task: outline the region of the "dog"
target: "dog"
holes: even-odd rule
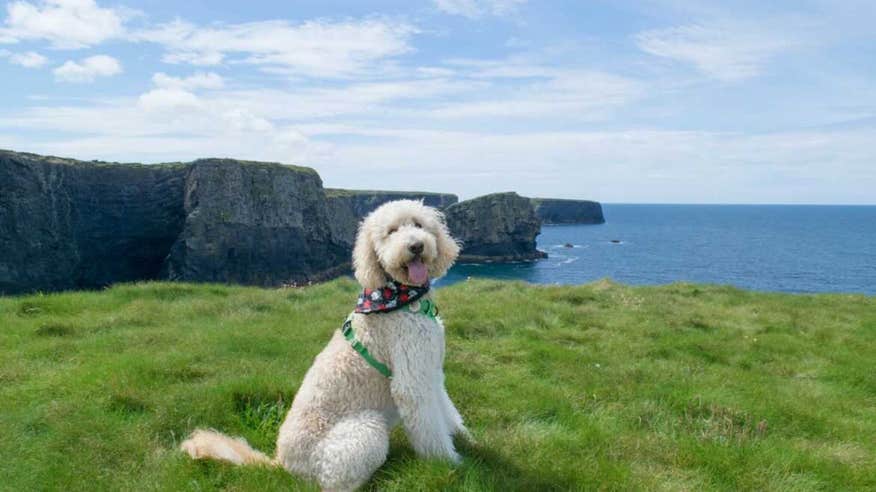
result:
[[[259,464],[284,467],[288,472],[317,481],[323,490],[338,491],[353,490],[363,485],[387,459],[390,431],[400,420],[414,450],[420,457],[444,459],[458,464],[461,458],[453,446],[453,435],[472,438],[445,388],[443,366],[445,351],[444,328],[429,291],[430,280],[444,275],[457,258],[461,246],[452,238],[441,212],[418,201],[400,200],[383,204],[361,221],[353,249],[353,274],[363,289],[354,311],[308,370],[279,431],[274,459],[251,448],[246,441],[211,430],[196,429],[180,448],[195,459],[213,458],[237,464]]]

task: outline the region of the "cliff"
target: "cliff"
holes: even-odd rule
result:
[[[441,209],[458,202],[458,197],[453,194],[418,192],[333,189],[327,188],[325,192],[328,203],[329,215],[333,218],[330,222],[333,236],[351,247],[354,241],[359,221],[369,213],[384,203],[395,200],[404,199],[422,200],[424,204]]]
[[[531,201],[536,213],[544,224],[601,224],[605,222],[602,209],[601,204],[593,201],[579,200],[557,199],[533,198]]]
[[[158,278],[166,255],[182,227],[184,219],[182,193],[185,181],[186,167],[181,165],[125,165],[83,162],[0,150],[0,294],[39,290],[48,291],[81,288],[96,288],[116,282]]]
[[[535,213],[530,200],[511,192],[486,195],[454,204],[445,210],[448,225],[454,237],[464,245],[458,262],[503,262],[529,260],[546,257],[546,254],[536,249],[536,238],[540,231],[541,222]]]
[[[349,248],[333,235],[321,179],[313,169],[270,163],[261,163],[222,159],[207,159],[193,162],[186,178],[184,199],[185,223],[170,251],[163,272],[163,277],[172,280],[228,282],[266,286],[331,278],[349,259]]]
[[[324,189],[317,173],[310,168],[226,159],[205,159],[192,162],[148,165],[80,161],[0,150],[0,294],[99,288],[118,282],[145,280],[171,280],[224,282],[268,286],[323,280],[348,271],[352,245],[359,219],[384,202],[403,198],[416,199],[445,210],[453,234],[465,244],[461,261],[515,261],[544,257],[534,246],[541,225],[529,200],[512,193],[490,195],[458,203],[455,194]]]
[[[338,274],[349,260],[349,246],[332,235],[326,199],[319,176],[312,169],[230,160],[209,159],[188,163],[150,165],[86,162],[0,150],[0,294],[102,287],[117,282],[156,279],[232,282],[259,285],[272,285],[322,279]]]

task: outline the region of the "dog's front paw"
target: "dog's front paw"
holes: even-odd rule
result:
[[[447,461],[455,465],[459,465],[462,461],[462,457],[456,450],[452,442],[448,440],[439,452],[431,455],[432,458],[434,458]]]
[[[446,458],[453,464],[456,465],[460,465],[462,462],[462,456],[458,453],[454,451]]]
[[[477,443],[474,437],[471,433],[464,425],[460,424],[456,429],[454,433],[455,436],[458,436],[465,440],[468,443],[473,445]]]

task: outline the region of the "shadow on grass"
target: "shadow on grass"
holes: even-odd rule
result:
[[[473,444],[463,439],[455,439],[456,448],[463,457],[463,461],[458,467],[445,462],[418,458],[401,431],[397,428],[393,433],[388,460],[375,474],[363,490],[373,491],[388,490],[406,490],[403,485],[412,481],[419,482],[423,490],[449,490],[550,491],[571,490],[575,488],[575,483],[556,476],[550,476],[548,471],[543,475],[525,469],[496,450],[485,447],[478,443]]]
[[[481,473],[486,475],[493,483],[495,490],[510,491],[510,490],[533,491],[573,490],[576,484],[558,477],[552,477],[544,476],[522,468],[496,451],[478,444],[471,444],[461,440],[457,440],[457,447],[466,459],[474,461],[480,469]],[[546,476],[550,472],[545,472]]]

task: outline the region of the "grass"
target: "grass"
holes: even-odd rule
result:
[[[876,490],[876,298],[857,295],[789,295],[747,292],[727,287],[678,284],[661,287],[629,287],[605,281],[577,287],[551,287],[475,280],[437,291],[448,332],[447,384],[476,438],[476,445],[459,444],[465,460],[460,467],[415,458],[402,432],[394,432],[389,459],[366,487],[370,490]],[[177,451],[178,442],[195,426],[209,426],[244,437],[260,449],[272,454],[276,431],[306,369],[350,309],[357,287],[348,279],[301,289],[271,290],[210,285],[148,283],[118,286],[102,292],[81,292],[0,299],[0,488],[10,490],[317,490],[316,486],[279,470],[190,461]]]

